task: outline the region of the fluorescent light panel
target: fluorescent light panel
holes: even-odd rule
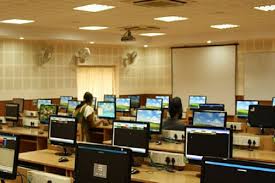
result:
[[[161,36],[166,34],[164,33],[143,33],[138,35],[151,37],[157,36]]]
[[[107,10],[115,8],[114,6],[105,5],[97,4],[92,4],[83,6],[77,7],[72,9],[82,11],[94,12],[98,12]]]
[[[17,19],[8,19],[10,20],[6,20],[0,21],[1,23],[14,24],[22,24],[33,23],[34,21],[33,20],[29,20]]]
[[[99,26],[88,26],[84,27],[79,27],[79,29],[84,30],[101,30],[106,29],[109,27]]]
[[[229,24],[222,24],[218,25],[211,25],[211,28],[220,29],[227,29],[239,27],[239,25]]]
[[[169,22],[180,21],[187,20],[189,18],[178,16],[167,16],[165,17],[158,17],[153,19],[155,20],[167,22]]]
[[[254,7],[254,9],[264,11],[274,11],[275,9],[275,5],[266,5],[262,6]]]

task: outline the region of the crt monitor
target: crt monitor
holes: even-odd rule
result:
[[[185,130],[185,156],[191,163],[200,164],[203,157],[205,156],[209,156],[227,158],[231,158],[232,156],[232,140],[232,132],[231,130],[226,128],[210,127],[201,127],[187,126]]]
[[[19,111],[21,114],[24,110],[24,98],[13,98],[12,102],[18,104],[19,104]]]
[[[19,152],[19,137],[14,135],[2,133],[0,133],[0,180],[11,179],[16,179],[17,175],[18,156]]]
[[[148,155],[149,143],[149,132],[150,126],[149,128],[149,123],[138,122],[128,121],[114,121],[113,124],[113,136],[112,145],[117,146],[123,147],[131,149],[134,155],[144,157]]]
[[[162,105],[163,101],[160,97],[159,99],[153,98],[146,98],[146,105],[145,105],[147,109],[162,109]]]
[[[131,167],[132,157],[131,150],[126,148],[116,147],[104,145],[94,144],[89,143],[85,144],[80,143],[77,146],[75,161],[75,181],[78,183],[131,183]]]
[[[69,114],[73,114],[73,113],[78,105],[82,104],[81,103],[80,101],[70,100],[68,102],[68,106],[67,113]]]
[[[272,106],[275,106],[275,97],[273,97],[272,100]]]
[[[250,105],[249,108],[248,118],[248,122],[252,127],[267,128],[275,128],[275,107],[273,106],[254,105]]]
[[[131,102],[130,98],[117,98],[116,101],[116,111],[119,112],[129,112],[130,110],[130,102]]]
[[[19,119],[19,104],[11,103],[6,103],[5,108],[5,116],[6,120],[11,121],[18,121]]]
[[[58,108],[56,105],[46,105],[42,104],[40,107],[39,113],[39,117],[40,123],[44,124],[48,124],[49,122],[50,115],[54,115],[57,114]]]
[[[116,104],[115,102],[99,101],[97,104],[97,114],[98,118],[113,119],[117,118],[116,117]]]
[[[141,122],[145,122],[150,123],[150,132],[153,133],[160,134],[162,131],[162,110],[152,109],[139,109],[137,110],[136,121]]]
[[[192,124],[195,126],[204,126],[221,127],[226,127],[227,114],[226,112],[212,111],[194,111],[193,113],[193,117]]]
[[[204,110],[219,111],[225,111],[225,107],[224,104],[213,104],[207,103],[209,104],[200,104],[199,106],[199,110]]]
[[[38,99],[37,102],[37,108],[39,112],[40,108],[40,107],[42,104],[47,105],[53,104],[52,103],[51,99]]]
[[[136,95],[131,95],[133,96],[129,96],[129,97],[131,101],[130,100],[131,104],[131,108],[139,108],[140,106],[140,96]]]
[[[201,173],[201,183],[258,183],[260,182],[265,183],[274,183],[275,179],[275,164],[271,164],[267,163],[251,161],[238,160],[222,158],[205,157],[203,161]]]
[[[250,100],[237,100],[236,103],[236,113],[237,117],[242,118],[246,118],[248,117],[249,107],[251,105],[258,105],[259,103],[258,101]]]
[[[104,95],[104,101],[111,102],[115,102],[116,96],[114,95]]]
[[[207,98],[206,96],[199,96],[191,95],[193,96],[189,96],[189,108],[192,109],[198,109],[200,104],[206,104]]]
[[[60,106],[65,107],[69,106],[68,105],[69,100],[73,100],[73,97],[71,96],[60,96]]]
[[[156,96],[157,99],[162,99],[163,100],[162,104],[162,108],[167,109],[169,108],[170,98],[169,96]]]

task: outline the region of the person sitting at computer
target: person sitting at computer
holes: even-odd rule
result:
[[[94,109],[92,106],[93,96],[90,92],[86,92],[84,95],[83,99],[84,99],[82,103],[78,106],[77,106],[75,110],[74,115],[77,119],[79,125],[78,126],[78,130],[80,133],[80,141],[84,141],[91,142],[90,133],[90,128],[94,128],[103,124],[107,123],[107,122],[102,120],[98,121],[96,119]]]
[[[164,120],[163,126],[163,130],[184,130],[185,128],[185,126],[182,120],[181,121],[183,110],[182,103],[180,98],[179,97],[175,97],[170,101],[169,108],[169,113],[170,117],[165,121]]]

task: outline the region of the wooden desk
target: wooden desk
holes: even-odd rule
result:
[[[48,134],[49,133],[45,132],[42,134],[39,133],[40,130],[35,128],[16,127],[9,127],[4,125],[1,127],[3,127],[0,131],[1,132],[9,134],[13,134],[18,135],[21,137],[20,140],[20,152],[24,152],[37,150],[46,149],[47,147],[47,142]]]
[[[98,129],[102,129],[103,131],[103,141],[106,141],[112,139],[112,125],[104,126],[105,125],[101,125],[95,128]]]

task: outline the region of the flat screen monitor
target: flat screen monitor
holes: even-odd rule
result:
[[[105,102],[99,101],[97,104],[97,115],[99,118],[114,119],[116,118],[116,106],[115,102],[109,102],[103,101]]]
[[[258,183],[260,182],[265,183],[274,183],[275,177],[275,164],[271,164],[259,162],[251,161],[246,161],[230,159],[226,159],[206,157],[203,161],[201,175],[201,183]]]
[[[96,144],[78,144],[77,147],[75,161],[75,181],[78,183],[111,183],[127,183],[131,182],[131,165],[132,157],[131,150],[129,149]]]
[[[21,114],[24,110],[24,99],[22,98],[13,98],[12,102],[18,104],[19,104],[19,111]]]
[[[0,180],[5,179],[16,179],[17,175],[18,156],[19,152],[19,137],[14,135],[8,134],[0,133]]]
[[[60,99],[60,106],[67,107],[68,105],[69,100],[73,100],[73,97],[71,96],[61,96]]]
[[[130,100],[131,102],[130,98],[117,98],[116,101],[116,111],[119,112],[129,112],[130,110]]]
[[[252,127],[267,128],[275,128],[275,107],[273,106],[254,105],[250,105],[249,108],[248,118],[248,122]]]
[[[240,100],[236,101],[236,113],[237,117],[242,118],[248,118],[249,106],[252,105],[258,105],[259,103],[258,101],[248,100]]]
[[[275,97],[273,97],[272,100],[272,106],[275,106]]]
[[[116,100],[115,101],[116,97],[115,95],[104,95],[104,101],[109,102],[115,102]]]
[[[37,102],[37,108],[39,112],[40,108],[40,107],[42,104],[47,105],[51,105],[52,103],[51,99],[38,99]]]
[[[138,109],[137,112],[136,121],[141,122],[145,122],[150,123],[150,132],[153,133],[160,134],[162,131],[162,110],[152,109]]]
[[[19,119],[19,104],[11,103],[6,103],[5,108],[5,116],[6,120],[13,121],[18,121]]]
[[[204,126],[221,127],[226,127],[227,115],[227,113],[226,112],[210,111],[194,111],[193,113],[193,117],[192,124],[195,126]]]
[[[138,122],[128,121],[130,122],[124,121],[114,121],[113,124],[113,136],[112,145],[118,146],[131,149],[134,155],[144,157],[148,155],[149,143],[149,132],[150,126],[149,128],[149,123]]]
[[[81,103],[80,101],[70,100],[68,102],[68,106],[67,113],[69,114],[73,114],[73,113],[78,105],[82,104]]]
[[[157,99],[162,99],[162,108],[167,109],[169,108],[170,98],[169,96],[156,96]]]
[[[58,107],[55,105],[46,105],[42,104],[40,107],[39,116],[40,123],[44,124],[48,124],[49,122],[50,115],[56,115],[58,111]]]
[[[140,106],[140,96],[136,95],[131,95],[133,96],[129,96],[129,97],[131,101],[131,108],[139,108]]]
[[[197,127],[187,126],[185,130],[185,156],[191,163],[200,164],[203,157],[205,156],[209,156],[227,158],[231,158],[232,156],[232,132],[230,129],[214,127]]]
[[[204,110],[219,111],[225,111],[225,107],[224,104],[211,104],[207,103],[209,104],[200,104],[199,106],[199,110]]]
[[[162,99],[158,98],[160,99],[149,98],[146,98],[146,105],[145,105],[147,109],[162,109],[162,103],[163,103]]]
[[[207,98],[206,96],[189,96],[189,108],[192,109],[198,109],[200,104],[206,104]]]

